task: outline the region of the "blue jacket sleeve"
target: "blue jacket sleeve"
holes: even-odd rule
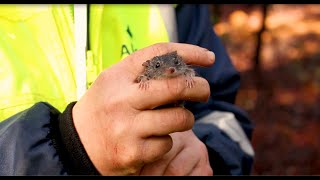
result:
[[[82,144],[74,126],[72,116],[72,109],[75,103],[74,101],[68,105],[65,111],[61,113],[48,103],[40,102],[34,105],[30,108],[15,115],[7,119],[0,123],[0,175],[85,175],[100,175],[88,156]]]
[[[49,121],[57,118],[59,112],[49,105],[44,103],[38,103],[38,104],[7,119],[0,123],[0,162],[0,175],[53,175],[65,175],[66,173],[60,160],[56,150],[53,146],[53,142],[50,136],[51,126]]]
[[[194,113],[196,120],[195,125],[193,129],[195,133],[207,146],[209,153],[209,158],[215,174],[226,174],[233,175],[250,174],[253,163],[253,155],[244,152],[240,145],[229,136],[215,124],[205,123],[197,123],[197,121],[213,112],[218,111],[231,112],[239,124],[246,136],[250,141],[253,129],[253,125],[248,116],[243,110],[234,105],[235,98],[240,84],[240,76],[232,64],[230,59],[223,45],[218,36],[214,32],[210,17],[208,6],[202,4],[200,5],[178,5],[176,9],[178,34],[179,42],[197,45],[208,49],[214,52],[216,58],[214,65],[209,68],[199,67],[195,68],[198,75],[205,78],[210,83],[211,97],[207,103],[196,103],[188,102],[185,106]]]

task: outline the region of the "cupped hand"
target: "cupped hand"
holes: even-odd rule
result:
[[[207,148],[206,148],[205,144],[200,141],[195,135],[192,130],[188,130],[188,131],[172,133],[171,136],[173,140],[173,146],[171,150],[161,158],[153,163],[147,164],[144,166],[140,174],[141,175],[174,176],[209,176],[213,175],[213,171],[210,165]]]
[[[168,134],[186,131],[192,128],[194,121],[194,116],[190,111],[182,107],[178,107],[156,108],[161,106],[179,101],[193,101],[204,102],[208,100],[210,93],[209,83],[204,79],[200,77],[194,77],[194,85],[191,89],[185,86],[185,79],[182,77],[151,81],[148,89],[142,91],[135,79],[143,72],[143,62],[154,57],[176,50],[186,63],[201,66],[209,66],[213,64],[214,60],[214,54],[206,49],[193,45],[174,43],[160,43],[141,49],[130,55],[118,63],[103,71],[89,89],[74,106],[72,112],[73,120],[81,141],[89,157],[99,172],[103,175],[138,175],[145,164],[152,163],[162,158],[170,151],[173,145],[172,137]]]

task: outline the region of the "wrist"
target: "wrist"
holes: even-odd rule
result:
[[[72,114],[75,102],[71,102],[67,107],[63,113],[59,117],[59,123],[58,127],[60,132],[60,137],[57,141],[56,145],[59,150],[60,148],[60,154],[62,163],[66,166],[68,173],[74,175],[99,175],[99,173],[93,164],[88,155],[81,141],[78,133],[75,127]]]

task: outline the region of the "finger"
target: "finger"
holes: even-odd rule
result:
[[[213,169],[211,167],[210,162],[208,158],[209,157],[204,157],[200,159],[200,160],[192,170],[193,171],[189,171],[191,172],[186,175],[190,176],[212,176],[213,174]]]
[[[185,131],[191,129],[194,123],[194,115],[188,110],[182,107],[173,107],[169,108],[159,109],[143,111],[137,115],[138,121],[135,122],[138,123],[137,128],[138,128],[137,132],[140,132],[142,137],[159,136],[167,135],[172,133],[177,132]]]
[[[215,54],[212,52],[204,48],[195,45],[179,43],[174,43],[170,42],[168,43],[158,43],[147,47],[137,51],[132,54],[121,61],[123,63],[127,64],[131,72],[135,72],[135,78],[142,73],[144,68],[142,65],[145,61],[152,59],[153,57],[163,55],[177,50],[177,54],[182,57],[183,60],[188,64],[196,65],[201,66],[209,66],[213,64],[215,60]]]
[[[142,170],[140,175],[154,175],[158,176],[163,175],[169,164],[172,160],[173,159],[182,151],[184,147],[181,141],[175,141],[175,137],[171,136],[174,143],[170,151],[163,156],[163,157],[156,161],[148,164],[143,167],[143,170]]]
[[[212,176],[214,172],[213,171],[213,170],[210,165],[204,165],[206,166],[201,165],[201,163],[199,162],[196,167],[192,169],[192,171],[188,174],[186,175],[191,176]]]
[[[164,136],[155,136],[146,138],[144,143],[143,160],[144,163],[151,163],[156,161],[163,157],[165,154],[169,152],[172,147],[173,143],[172,139],[169,134]]]
[[[159,106],[172,103],[180,100],[202,102],[206,102],[210,95],[210,88],[208,82],[204,78],[198,77],[193,77],[194,84],[192,88],[186,86],[186,78],[182,77],[178,77],[174,78],[157,80],[150,80],[149,83],[148,88],[144,89],[139,88],[139,84],[135,84],[133,87],[135,92],[133,96],[129,98],[129,102],[131,102],[131,106],[135,108],[140,110],[145,109],[153,109]]]
[[[164,173],[164,175],[176,175],[183,176],[192,173],[192,172],[197,165],[200,159],[199,159],[197,155],[194,155],[194,151],[189,148],[185,148],[174,158],[173,158],[167,167]],[[183,166],[180,165],[183,164]]]

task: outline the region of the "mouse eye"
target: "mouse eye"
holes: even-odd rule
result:
[[[174,60],[174,64],[177,65],[181,64],[180,63],[179,60],[175,58]]]
[[[159,61],[157,62],[156,63],[155,67],[158,68],[160,67],[160,62]]]

